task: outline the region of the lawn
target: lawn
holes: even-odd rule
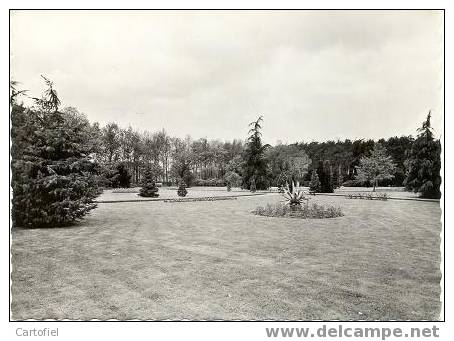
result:
[[[70,228],[25,230],[15,229],[12,234],[12,319],[167,319],[310,320],[314,319],[369,320],[405,320],[438,319],[440,312],[440,249],[441,211],[438,203],[432,202],[390,200],[386,201],[351,200],[341,197],[317,196],[311,201],[341,206],[346,216],[338,218],[315,220],[260,217],[250,213],[256,206],[281,200],[279,194],[266,194],[225,201],[176,203],[144,202],[102,203],[78,225]]]

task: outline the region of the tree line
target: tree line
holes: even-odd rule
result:
[[[427,197],[440,197],[441,142],[434,138],[430,122],[430,113],[415,137],[409,136],[393,137],[376,141],[362,139],[352,140],[269,145],[262,143],[262,116],[249,124],[248,138],[229,141],[199,139],[172,137],[164,129],[153,132],[136,130],[131,127],[123,128],[112,122],[102,127],[96,122],[92,123],[74,107],[62,107],[53,83],[43,76],[46,88],[41,97],[30,97],[34,104],[28,107],[19,101],[20,96],[28,96],[26,90],[19,90],[17,82],[11,82],[10,100],[11,108],[11,162],[13,197],[13,222],[20,226],[45,226],[57,223],[63,225],[81,217],[96,206],[93,201],[104,187],[127,187],[141,184],[145,177],[169,185],[183,182],[185,186],[213,186],[240,187],[253,191],[300,181],[307,185],[314,185],[318,192],[331,192],[338,186],[374,186],[379,185],[404,186]]]

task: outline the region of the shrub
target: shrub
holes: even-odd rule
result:
[[[378,194],[377,196],[379,200],[383,200],[385,201],[390,197],[386,194],[388,193],[381,193],[383,194]]]
[[[330,206],[325,206],[318,204],[314,203],[310,205],[300,206],[296,210],[291,208],[290,205],[279,203],[275,204],[268,204],[264,207],[260,206],[255,209],[252,213],[262,216],[273,217],[286,217],[290,218],[311,219],[316,219],[331,218],[343,216],[342,210],[338,207]]]
[[[179,183],[178,184],[178,188],[177,192],[178,196],[183,197],[184,197],[188,194],[187,193],[186,185],[183,179],[180,179]]]

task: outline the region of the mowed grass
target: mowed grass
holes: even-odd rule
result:
[[[379,201],[351,200],[340,197],[316,197],[311,201],[341,206],[346,216],[337,218],[310,220],[256,216],[250,213],[256,206],[281,200],[277,193],[226,201],[177,203],[147,202],[102,204],[77,226],[59,229],[14,230],[12,237],[12,319],[123,319],[222,320],[314,320],[436,320],[440,313],[440,249],[441,211],[438,203],[410,201]]]

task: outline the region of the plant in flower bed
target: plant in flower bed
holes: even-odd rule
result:
[[[375,195],[371,193],[365,194],[358,193],[354,193],[352,194],[348,194],[346,197],[349,199],[359,199],[378,200],[387,201],[389,197],[387,193],[379,193],[375,194]]]
[[[308,193],[301,188],[298,180],[295,187],[295,182],[292,182],[292,186],[291,190],[287,182],[283,194],[283,196],[286,200],[286,205],[290,206],[291,209],[296,210],[300,208],[303,201],[306,201],[306,207],[308,204],[309,199],[307,196]]]
[[[314,219],[333,218],[343,216],[342,210],[338,207],[330,206],[326,206],[315,203],[308,205],[298,207],[300,208],[295,209],[288,205],[280,203],[275,204],[268,204],[264,207],[260,206],[255,209],[252,213],[262,216],[273,217],[286,217],[291,218]]]
[[[178,202],[189,202],[206,201],[210,201],[229,200],[235,200],[238,198],[236,197],[229,197],[225,196],[227,197],[211,197],[191,198],[185,198],[171,199],[167,199],[163,201],[167,203]]]
[[[136,187],[131,187],[133,188],[120,188],[114,189],[113,188],[112,193],[139,193],[140,191],[140,189]]]

